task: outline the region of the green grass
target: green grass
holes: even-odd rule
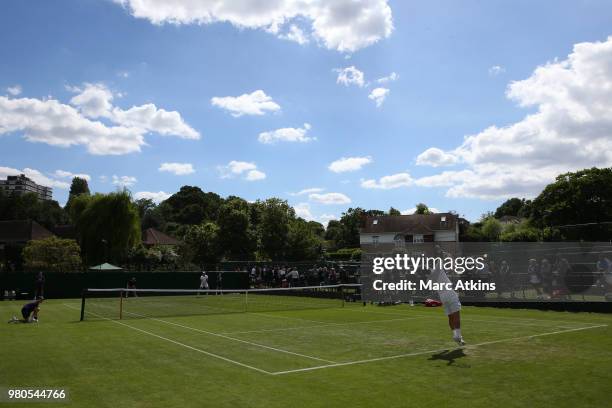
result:
[[[352,304],[344,308],[217,314],[207,315],[142,319],[106,320],[89,314],[87,322],[79,322],[79,300],[51,300],[43,304],[40,323],[4,325],[0,331],[0,386],[68,388],[72,407],[418,407],[523,407],[527,406],[584,407],[609,407],[612,378],[612,315],[466,307],[462,311],[464,335],[470,346],[458,350],[452,343],[443,310],[415,306],[375,307]],[[6,319],[19,312],[22,302],[0,302],[0,316]],[[129,299],[131,310],[145,310]],[[40,405],[20,403],[19,407]]]

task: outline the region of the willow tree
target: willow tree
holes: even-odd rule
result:
[[[84,258],[87,264],[91,265],[103,262],[120,262],[126,258],[129,250],[140,242],[141,236],[139,215],[137,206],[132,202],[129,192],[125,190],[108,194],[97,194],[88,198],[84,206],[79,213],[75,215],[75,221]]]

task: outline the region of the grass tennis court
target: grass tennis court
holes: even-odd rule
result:
[[[463,309],[463,330],[468,346],[460,350],[452,343],[443,310],[406,306],[380,307],[349,303],[344,307],[282,311],[261,311],[147,318],[140,315],[113,321],[91,309],[86,321],[79,322],[80,300],[49,300],[43,305],[40,324],[5,325],[0,333],[0,385],[62,387],[69,389],[71,406],[86,407],[316,407],[495,406],[609,406],[612,377],[612,315],[553,312],[467,307]],[[22,302],[0,302],[0,315],[6,319],[19,312]],[[128,299],[127,313],[141,313],[146,307],[135,308],[134,299]]]

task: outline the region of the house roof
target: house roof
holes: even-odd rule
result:
[[[435,231],[455,231],[457,220],[457,215],[449,213],[437,213],[426,215],[417,214],[407,215],[397,215],[369,216],[365,217],[365,223],[361,229],[361,233],[406,233],[429,234]],[[445,223],[442,221],[445,216]]]
[[[54,236],[51,232],[36,222],[29,220],[11,220],[9,221],[0,221],[0,242],[5,243],[14,243],[27,242],[31,240],[37,240],[47,238]]]
[[[181,243],[180,241],[164,233],[153,228],[147,228],[143,233],[142,242],[146,245],[180,245]]]

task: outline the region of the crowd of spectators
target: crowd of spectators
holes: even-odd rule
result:
[[[600,252],[596,261],[594,274],[592,269],[583,272],[575,271],[572,265],[565,256],[558,254],[551,256],[534,257],[528,258],[527,262],[515,262],[519,267],[512,268],[510,262],[505,260],[489,260],[483,269],[470,273],[465,274],[462,278],[479,279],[484,282],[495,282],[497,296],[501,297],[506,294],[513,298],[520,292],[525,296],[525,290],[534,290],[536,299],[572,299],[569,288],[572,274],[577,280],[572,283],[577,291],[581,291],[579,286],[583,285],[585,290],[594,287],[606,294],[612,294],[612,262],[609,255]]]
[[[250,286],[253,288],[296,287],[310,286],[333,285],[344,283],[348,283],[348,272],[343,266],[312,266],[305,268],[299,268],[295,266],[285,265],[256,265],[242,269],[237,268],[237,271],[244,271],[249,274]]]

